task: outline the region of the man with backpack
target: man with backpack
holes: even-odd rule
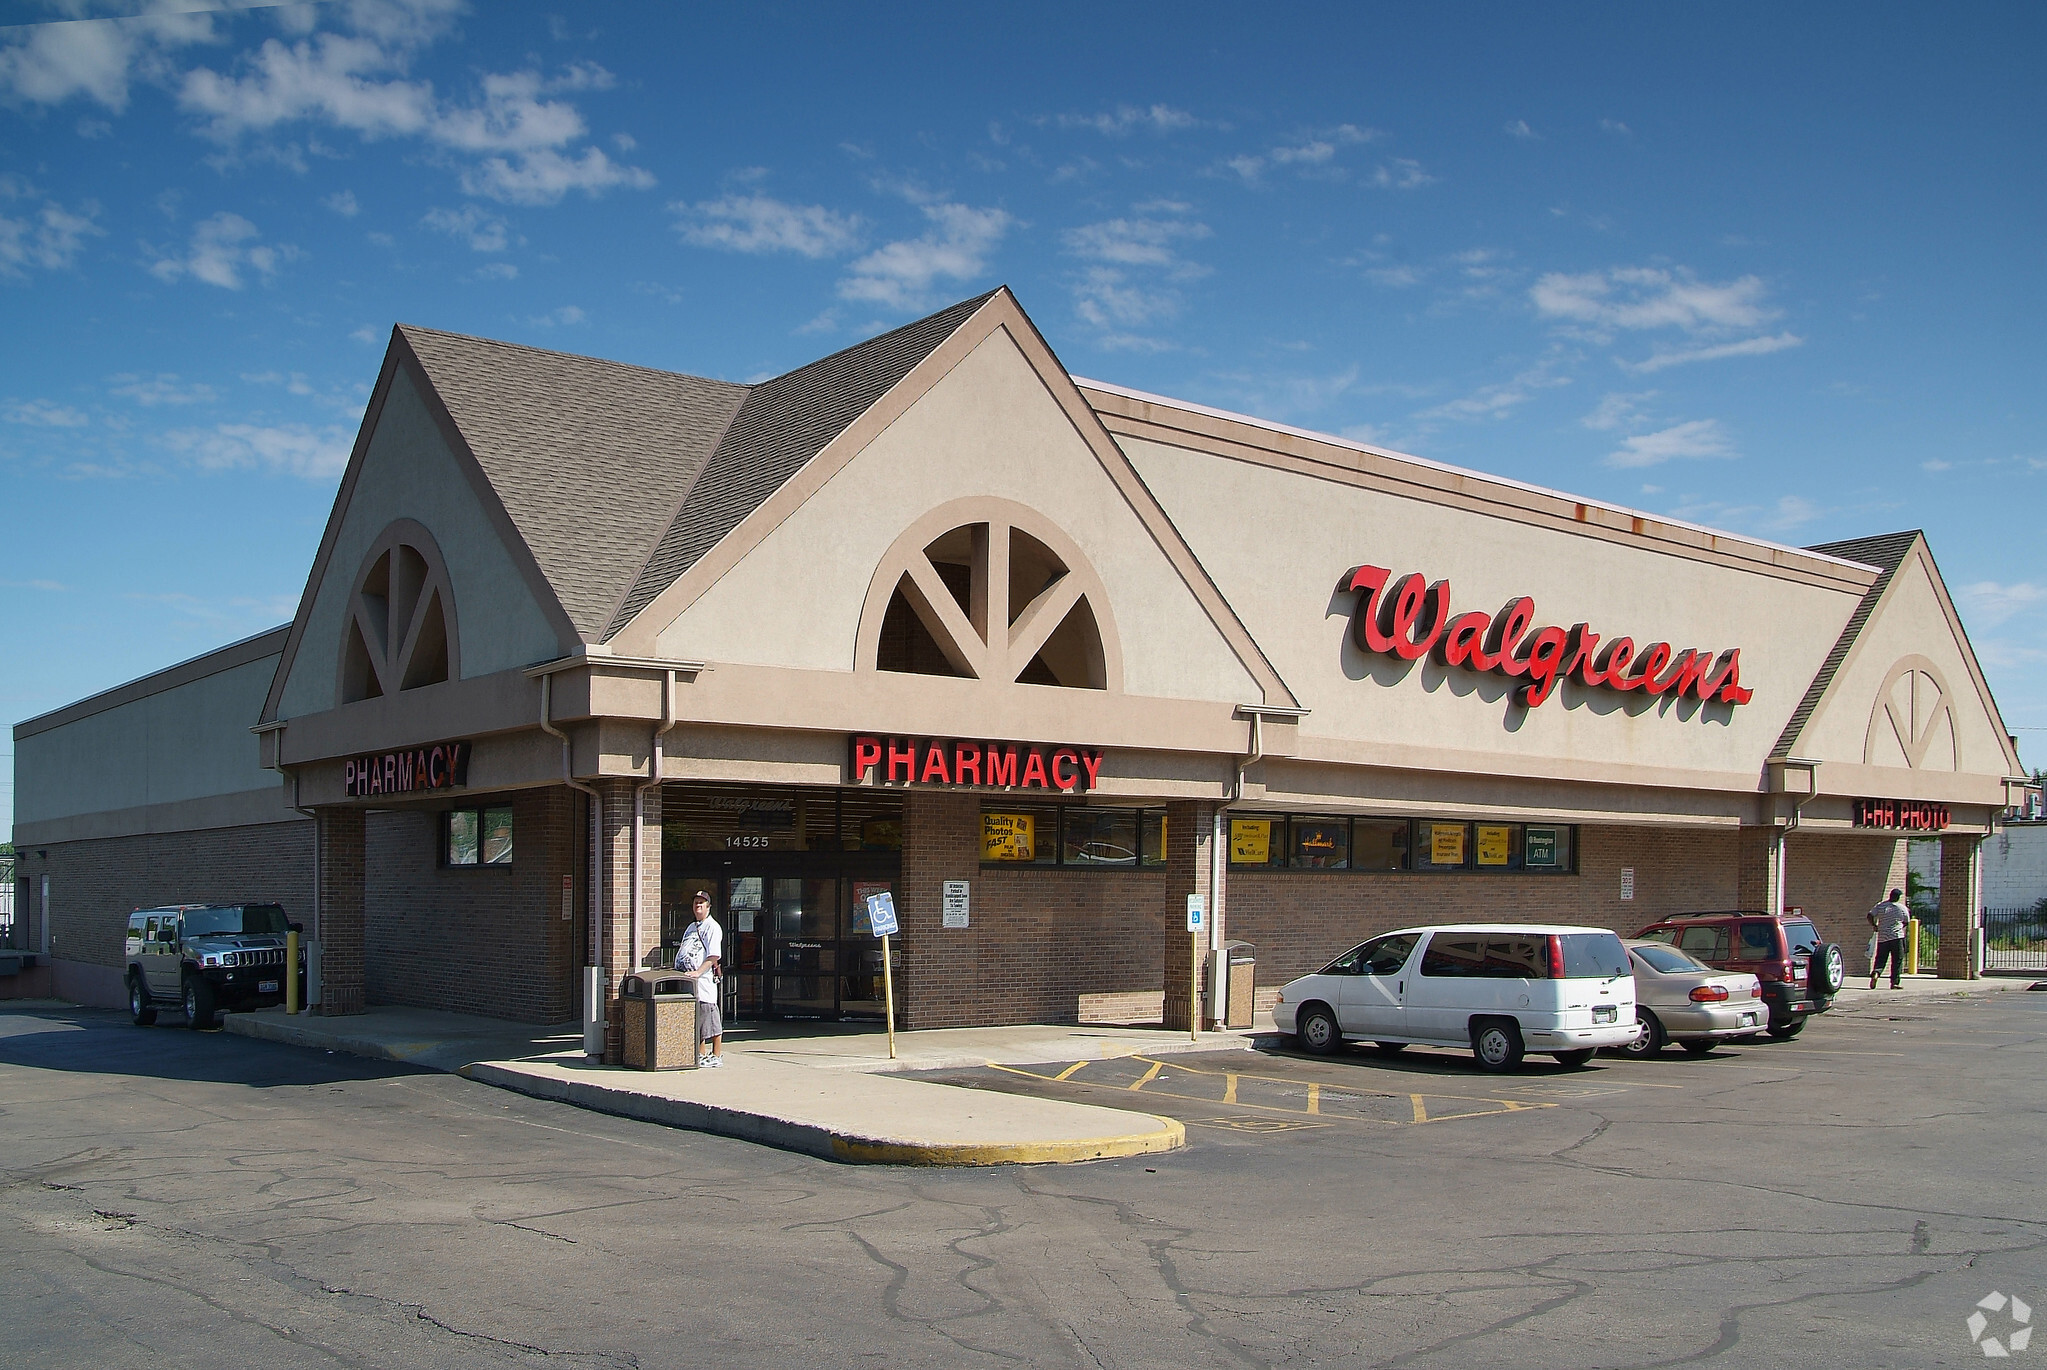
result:
[[[1890,988],[1900,988],[1905,944],[1911,919],[1910,911],[1902,902],[1903,890],[1893,888],[1889,893],[1889,899],[1872,907],[1867,916],[1877,936],[1877,949],[1871,963],[1870,988],[1876,989],[1881,970],[1888,959],[1890,967]]]
[[[719,987],[722,970],[722,928],[711,915],[711,903],[708,891],[698,890],[692,902],[692,923],[685,931],[677,950],[674,968],[685,973],[695,986],[696,1008],[700,1041],[708,1048],[700,1054],[697,1065],[706,1068],[722,1068],[722,1017],[719,999]]]

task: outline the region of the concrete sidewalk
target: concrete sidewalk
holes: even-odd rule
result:
[[[894,1061],[883,1029],[851,1024],[749,1024],[728,1033],[723,1069],[647,1072],[591,1064],[580,1050],[580,1029],[575,1023],[546,1029],[465,1015],[418,1009],[372,1008],[363,1014],[334,1018],[269,1011],[226,1016],[224,1030],[252,1037],[454,1071],[481,1082],[598,1111],[728,1135],[844,1161],[929,1165],[973,1165],[1075,1161],[1167,1151],[1185,1144],[1182,1124],[1150,1114],[893,1078],[894,1072],[992,1064],[1023,1064],[1250,1047],[1251,1032],[1204,1033],[1198,1041],[1154,1028],[1050,1025],[898,1033]]]
[[[1954,996],[1978,996],[1988,993],[2028,989],[2032,984],[2047,981],[2047,976],[2027,974],[1986,976],[1975,980],[1944,980],[1929,974],[1905,976],[1897,990],[1890,989],[1887,978],[1879,981],[1879,988],[1870,990],[1867,979],[1851,976],[1834,1003],[1834,1011],[1849,1011],[1905,1001]]]

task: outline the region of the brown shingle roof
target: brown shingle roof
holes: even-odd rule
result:
[[[1905,556],[1924,534],[1918,530],[1908,531],[1818,545],[1806,549],[1875,567],[1882,572],[1866,591],[1830,653],[1771,751],[1771,757],[1788,756]]]
[[[752,387],[709,463],[701,471],[604,633],[607,638],[616,633],[948,338],[996,292],[991,291]]]
[[[414,353],[575,627],[588,641],[598,639],[641,565],[663,536],[683,492],[702,469],[748,392],[746,386],[403,325],[397,331]]]

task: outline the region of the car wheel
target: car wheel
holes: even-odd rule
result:
[[[142,977],[138,974],[130,975],[129,988],[129,1001],[133,1022],[138,1026],[150,1026],[156,1021],[157,1013],[155,1008],[151,1006]]]
[[[1657,1017],[1651,1010],[1637,1006],[1637,1020],[1643,1027],[1643,1031],[1634,1042],[1614,1049],[1626,1057],[1642,1059],[1659,1054],[1667,1044],[1667,1037]]]
[[[1839,994],[1846,981],[1845,960],[1841,948],[1836,944],[1827,944],[1814,955],[1809,966],[1809,988],[1817,996],[1832,997]]]
[[[1516,1023],[1511,1020],[1487,1019],[1474,1024],[1472,1031],[1472,1048],[1479,1065],[1489,1072],[1505,1073],[1517,1070],[1524,1056],[1524,1045]]]
[[[1312,1004],[1302,1009],[1297,1017],[1297,1035],[1303,1048],[1312,1053],[1326,1055],[1333,1054],[1341,1049],[1343,1039],[1339,1026],[1332,1012],[1322,1004]]]
[[[199,976],[188,976],[184,983],[183,1003],[188,1027],[194,1029],[208,1029],[215,1026],[215,1006],[212,986]]]
[[[1767,1029],[1769,1036],[1776,1040],[1789,1040],[1798,1036],[1804,1029],[1807,1021],[1803,1018],[1797,1018],[1788,1021],[1773,1023]]]
[[[1567,1069],[1581,1069],[1589,1063],[1595,1053],[1593,1049],[1577,1049],[1554,1053],[1555,1059]]]
[[[1710,1053],[1717,1044],[1713,1039],[1684,1040],[1680,1044],[1689,1055],[1700,1056]]]
[[[1380,1055],[1392,1056],[1404,1051],[1408,1043],[1402,1042],[1382,1041],[1373,1043],[1375,1049]]]

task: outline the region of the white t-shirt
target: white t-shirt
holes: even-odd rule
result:
[[[710,960],[716,958],[722,963],[722,929],[714,918],[707,917],[700,922],[693,920],[685,931],[676,955],[675,968],[684,971],[699,971]],[[697,1000],[716,1004],[718,998],[717,975],[706,973],[697,976],[694,982]]]

